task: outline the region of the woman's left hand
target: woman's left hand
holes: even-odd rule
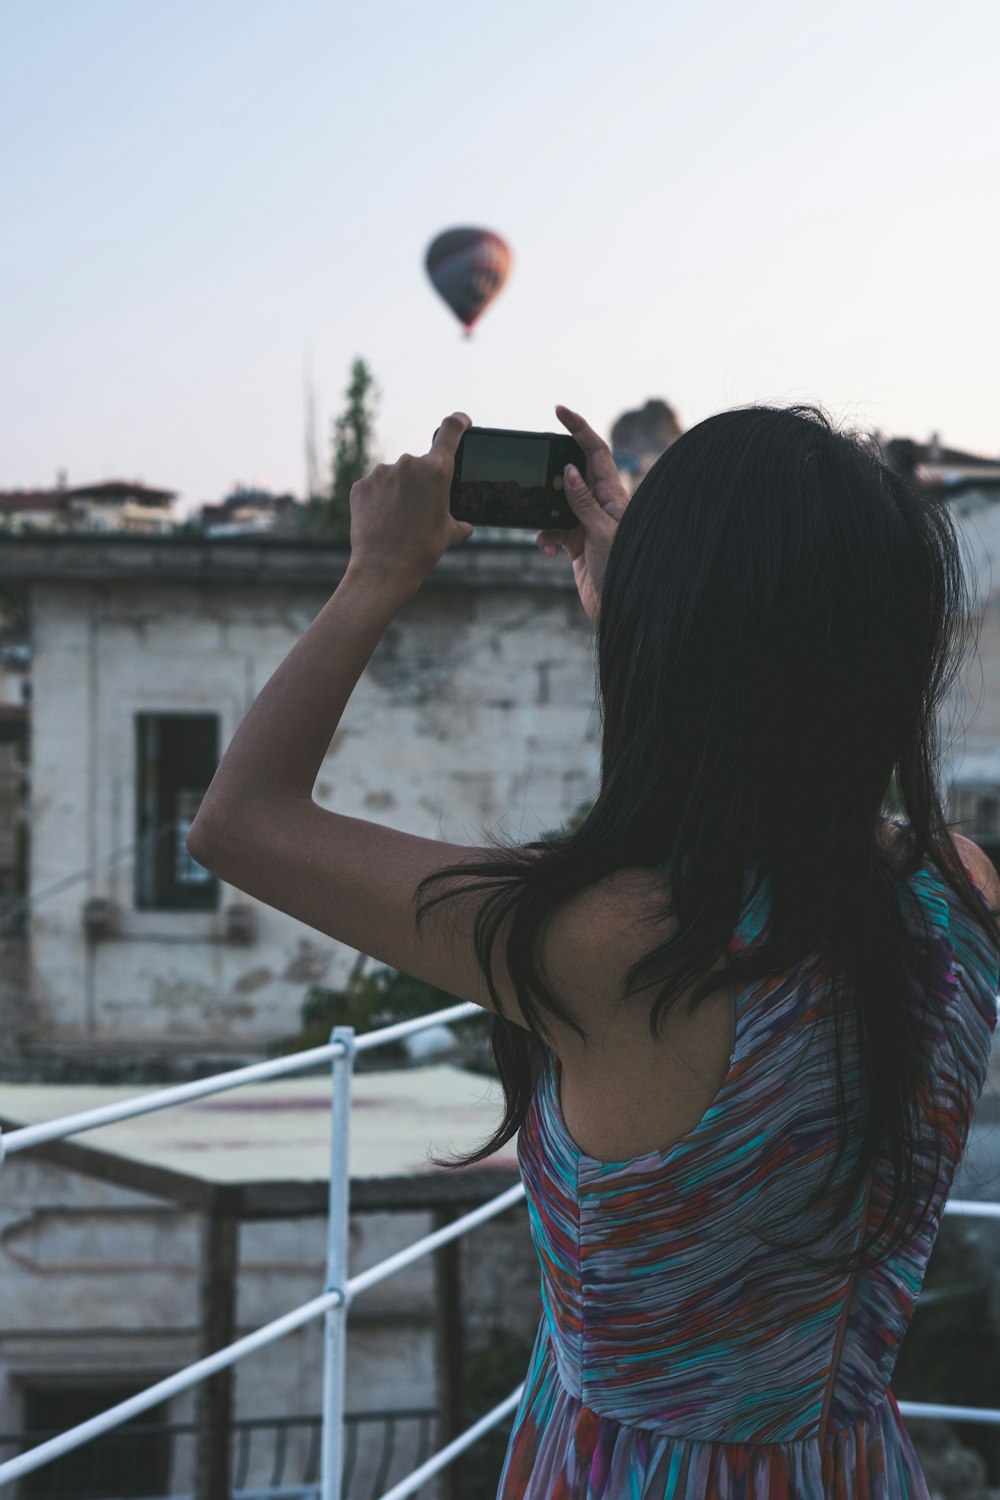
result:
[[[379,464],[369,475],[354,484],[350,493],[350,529],[351,565],[410,581],[416,587],[431,572],[445,551],[473,535],[474,527],[450,515],[450,493],[458,444],[472,420],[463,413],[454,413],[443,421],[428,452],[419,458],[404,453],[394,465]]]

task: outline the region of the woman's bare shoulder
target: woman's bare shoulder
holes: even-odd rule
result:
[[[949,836],[970,876],[989,902],[992,907],[1000,906],[1000,877],[989,855],[970,838],[949,830]]]
[[[1000,895],[1000,878],[989,855],[969,837],[946,828],[945,834],[975,884],[985,891],[993,890]],[[907,825],[896,819],[889,819],[884,821],[879,833],[879,839],[886,848],[893,849],[900,840],[905,847],[905,832]]]
[[[670,910],[670,881],[665,871],[652,867],[629,866],[614,870],[571,896],[557,910],[552,923],[561,922],[567,931],[588,932],[595,939],[599,935],[621,939],[623,930],[635,927],[648,929],[649,924],[670,926],[673,920]]]
[[[544,941],[544,963],[557,994],[573,1000],[585,1025],[607,1015],[609,996],[616,996],[627,971],[635,962],[675,934],[677,925],[670,909],[670,887],[666,873],[650,867],[628,867],[615,870],[562,901],[547,922]]]

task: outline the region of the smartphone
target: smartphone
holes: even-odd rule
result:
[[[518,528],[570,530],[579,523],[563,493],[565,464],[574,463],[582,474],[586,473],[586,457],[574,439],[565,434],[479,427],[467,428],[458,446],[451,492],[450,513],[457,519],[476,525]]]

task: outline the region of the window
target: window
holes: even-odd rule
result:
[[[162,1403],[20,1479],[22,1500],[103,1500],[107,1497],[165,1495],[169,1486],[169,1433],[150,1433],[150,1425],[164,1423],[168,1403]],[[24,1425],[26,1448],[77,1425],[146,1388],[150,1381],[143,1384],[41,1387],[24,1389]]]
[[[172,714],[142,714],[136,715],[137,811],[136,908],[141,909],[218,909],[220,888],[214,875],[190,856],[184,840],[218,765],[219,718],[214,715]]]
[[[27,794],[28,722],[26,717],[18,717],[18,709],[4,713],[4,706],[0,704],[0,907],[23,900],[27,891],[28,837]],[[26,936],[26,908],[22,907],[0,918],[0,939]]]
[[[973,783],[953,783],[949,798],[949,821],[955,825],[955,831],[972,839],[984,849],[1000,873],[1000,783],[977,782]]]

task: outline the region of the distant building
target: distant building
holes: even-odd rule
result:
[[[238,485],[220,504],[205,503],[192,519],[200,522],[206,536],[223,536],[265,533],[280,535],[297,535],[301,530],[307,507],[290,493],[275,495],[270,490]]]
[[[0,491],[0,528],[15,532],[36,527],[55,531],[88,532],[124,531],[155,533],[172,530],[177,523],[171,508],[177,492],[152,488],[137,481],[110,480],[91,485],[68,489],[62,481],[55,489],[26,491],[20,490]]]
[[[982,482],[993,483],[1000,479],[1000,456],[996,457],[970,453],[943,447],[936,432],[926,444],[907,437],[897,437],[883,441],[877,433],[884,459],[890,468],[925,485],[932,487],[957,485]]]
[[[964,732],[956,742],[948,735],[942,758],[944,784],[948,787],[947,815],[957,830],[979,843],[1000,870],[1000,627],[994,601],[1000,570],[1000,458],[943,447],[936,433],[924,444],[903,436],[880,442],[888,466],[916,481],[924,490],[946,502],[962,538],[963,562],[975,599],[974,609],[986,605],[979,626],[977,667],[955,688],[955,700]]]
[[[75,529],[106,531],[120,530],[153,533],[171,530],[177,524],[171,508],[177,492],[152,488],[135,481],[106,481],[101,483],[72,489],[67,492]]]
[[[65,491],[60,489],[14,490],[0,491],[0,529],[17,532],[29,527],[62,530],[69,528],[70,513]]]

